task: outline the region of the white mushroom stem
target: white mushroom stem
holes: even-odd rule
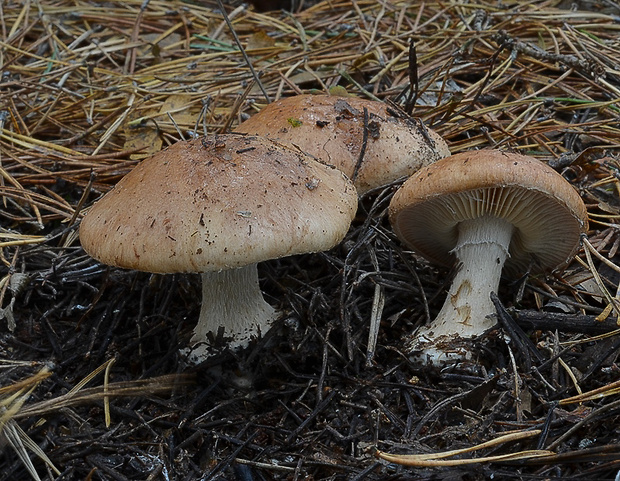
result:
[[[227,346],[232,349],[246,347],[252,338],[266,332],[275,316],[275,309],[266,302],[260,289],[256,263],[247,266],[218,272],[207,272],[202,274],[202,304],[199,319],[190,342],[191,348],[191,357],[196,361],[204,360],[209,354],[209,346],[208,333],[217,336],[219,329],[223,329],[224,338],[231,339]]]
[[[452,251],[457,259],[459,267],[442,308],[434,321],[429,325],[419,328],[413,336],[411,351],[422,351],[421,357],[435,363],[469,358],[472,354],[458,342],[459,338],[471,338],[479,335],[496,324],[496,320],[493,316],[495,309],[490,297],[491,292],[497,292],[503,267],[509,253],[509,247],[513,232],[512,224],[502,219],[489,215],[461,222],[458,227],[459,231],[458,243]]]

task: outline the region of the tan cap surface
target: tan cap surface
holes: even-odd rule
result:
[[[299,151],[270,140],[256,137],[230,134],[206,137],[177,143],[142,162],[91,208],[81,223],[80,236],[82,246],[91,256],[107,264],[151,272],[199,272],[238,267],[270,259],[301,253],[325,250],[334,246],[345,236],[357,207],[357,194],[352,184],[340,171],[317,162]]]
[[[586,208],[578,193],[565,179],[546,164],[530,157],[496,150],[481,150],[459,153],[441,160],[421,170],[406,181],[393,197],[390,206],[390,220],[397,235],[406,244],[430,260],[447,266],[455,261],[451,251],[457,243],[459,222],[479,216],[488,215],[503,218],[512,223],[515,228],[510,247],[510,256],[506,262],[506,269],[523,274],[532,263],[532,268],[547,270],[561,266],[572,258],[578,249],[580,236],[588,227]]]
[[[368,112],[368,138],[361,166],[354,182],[360,193],[409,175],[426,165],[450,154],[447,144],[441,137],[418,121],[398,118],[390,114],[386,103],[358,98],[323,95],[298,95],[273,102],[237,127],[236,131],[259,135],[293,143],[322,162],[334,166],[352,178],[362,149],[364,132],[364,107]]]

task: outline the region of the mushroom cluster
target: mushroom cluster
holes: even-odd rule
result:
[[[433,322],[418,329],[408,340],[408,350],[414,358],[437,365],[471,358],[471,340],[496,324],[495,309],[489,294],[497,291],[503,269],[509,275],[548,271],[563,267],[573,258],[580,244],[580,236],[588,229],[587,212],[581,197],[565,179],[546,164],[528,156],[496,150],[481,150],[454,154],[422,169],[408,179],[394,195],[389,208],[390,221],[397,236],[414,251],[437,264],[456,267],[456,273],[443,306]]]
[[[392,198],[388,217],[397,236],[415,252],[438,264],[456,267],[456,274],[444,304],[433,323],[419,328],[406,341],[411,357],[435,364],[471,359],[471,340],[496,324],[491,296],[498,288],[502,271],[511,274],[553,270],[566,265],[578,248],[581,234],[587,230],[587,212],[579,195],[563,177],[545,164],[528,156],[494,150],[471,151],[451,156],[444,140],[419,122],[398,115],[382,103],[347,97],[320,95],[300,95],[272,103],[237,128],[237,133],[216,135],[179,142],[139,164],[88,211],[80,226],[80,239],[85,250],[100,262],[154,273],[201,272],[203,284],[203,299],[200,317],[191,340],[192,360],[199,361],[211,354],[215,339],[226,338],[231,349],[243,347],[268,329],[276,313],[264,299],[259,286],[256,263],[270,259],[330,249],[343,239],[356,212],[358,195],[410,175]]]

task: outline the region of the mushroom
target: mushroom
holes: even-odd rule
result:
[[[581,234],[586,231],[588,226],[586,209],[578,193],[565,179],[546,164],[528,156],[494,150],[479,150],[452,155],[422,169],[408,179],[394,195],[389,207],[389,218],[395,232],[402,242],[427,259],[441,265],[458,267],[442,309],[431,324],[418,328],[407,342],[411,356],[437,365],[471,358],[471,340],[496,324],[495,309],[489,295],[498,289],[502,269],[512,275],[530,272],[543,272],[564,267],[573,257],[579,247]]]
[[[351,97],[306,94],[281,99],[268,105],[237,127],[235,131],[264,136],[294,144],[323,163],[335,166],[352,179],[360,195],[374,188],[385,185],[397,179],[411,175],[421,167],[450,154],[447,144],[441,137],[418,120],[400,116],[383,102]]]
[[[264,299],[258,285],[257,262],[297,254],[327,250],[339,243],[346,233],[357,209],[357,194],[353,185],[341,172],[318,162],[295,148],[257,137],[235,134],[209,136],[176,143],[139,164],[89,210],[80,225],[80,237],[83,248],[95,259],[110,265],[156,273],[202,273],[203,299],[200,316],[191,341],[192,355],[198,362],[210,353],[208,333],[218,334],[221,329],[233,349],[247,346],[252,338],[265,332],[274,318],[274,309]]]

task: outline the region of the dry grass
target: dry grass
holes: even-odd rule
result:
[[[261,80],[257,83],[216,6],[206,2],[146,1],[103,2],[26,0],[2,2],[0,13],[0,308],[12,331],[2,330],[0,352],[6,365],[0,372],[1,390],[15,386],[21,397],[4,424],[23,431],[50,459],[28,467],[7,448],[0,459],[0,480],[28,479],[33,467],[43,479],[430,479],[434,475],[464,479],[556,479],[612,479],[619,470],[618,332],[613,330],[619,309],[620,188],[620,8],[616,2],[580,3],[574,11],[559,1],[498,3],[377,1],[325,1],[296,11],[260,13],[236,4],[227,9],[237,35]],[[587,203],[592,228],[577,259],[561,277],[525,279],[502,287],[503,329],[518,329],[519,312],[535,320],[521,341],[506,345],[496,332],[480,344],[486,357],[482,369],[467,373],[419,371],[400,354],[399,338],[440,307],[445,274],[403,252],[384,218],[387,204],[397,184],[369,193],[360,203],[359,216],[343,245],[332,252],[266,263],[262,268],[265,292],[287,319],[250,352],[223,356],[195,369],[184,366],[177,349],[186,342],[198,309],[198,290],[192,276],[157,276],[109,269],[94,262],[80,250],[76,229],[83,212],[141,159],[180,139],[228,130],[271,100],[301,92],[326,91],[339,85],[356,95],[396,102],[446,137],[453,152],[488,147],[518,150],[548,162],[574,184]],[[123,383],[193,369],[199,382],[161,398],[142,384],[130,401],[113,400],[111,427],[106,427],[101,398],[95,408],[60,404],[43,412],[26,410],[27,401],[53,404],[85,376],[114,357],[109,377]],[[375,460],[373,451],[436,453],[479,445],[501,434],[539,430],[534,437],[520,437],[508,448],[487,448],[485,455],[505,463],[405,468]],[[19,383],[42,361],[54,364],[27,392]],[[367,350],[370,317],[383,319],[376,348]],[[534,450],[555,454],[519,461],[509,453]],[[586,334],[596,315],[609,334]],[[570,329],[549,326],[559,315]]]

